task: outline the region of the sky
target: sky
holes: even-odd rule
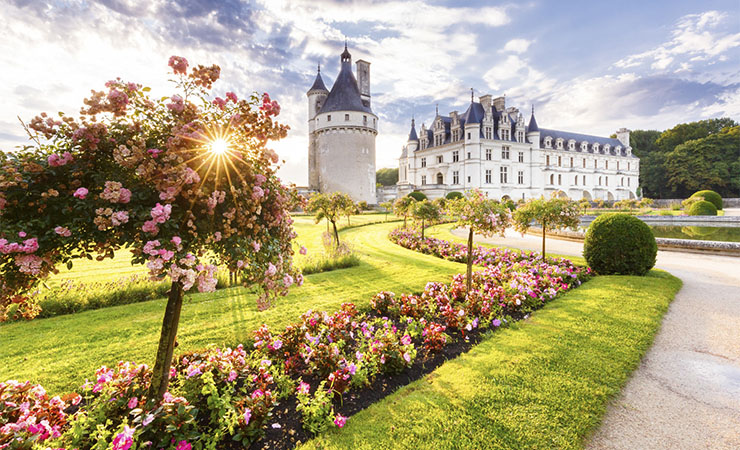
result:
[[[377,168],[396,166],[414,114],[418,124],[433,121],[436,106],[443,116],[454,110],[464,112],[470,101],[470,88],[477,95],[506,96],[507,106],[518,106],[526,115],[534,104],[539,127],[607,136],[619,128],[664,130],[680,123],[715,117],[730,117],[740,122],[740,2],[736,1],[521,1],[513,2],[392,0],[388,1],[276,0],[100,0],[0,0],[0,149],[7,151],[28,142],[19,118],[26,122],[41,112],[76,114],[91,89],[102,90],[105,82],[116,77],[150,86],[155,97],[173,95],[166,62],[171,55],[185,56],[192,64],[219,64],[223,70],[214,94],[267,92],[282,105],[281,121],[291,127],[288,137],[272,145],[286,162],[280,172],[284,180],[307,185],[307,93],[320,62],[325,83],[330,88],[339,70],[339,56],[347,39],[352,58],[370,61],[372,105],[380,121],[375,153]]]

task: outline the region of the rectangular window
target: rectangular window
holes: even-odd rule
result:
[[[426,177],[427,176],[423,175],[421,177],[421,183],[422,185],[426,185]]]
[[[437,163],[439,164],[443,162],[443,155],[439,155],[438,157],[437,155]]]
[[[586,158],[583,158],[583,168],[586,168]]]
[[[486,127],[485,129],[485,133],[486,139],[492,139],[492,131],[491,127]]]
[[[485,183],[490,184],[492,183],[492,171],[490,170],[486,170],[485,173]]]
[[[454,162],[458,162],[459,160],[459,151],[453,151],[452,154],[452,161]]]
[[[467,159],[471,159],[471,152],[467,152]]]
[[[595,159],[594,162],[594,168],[597,169],[598,167],[598,160]]]
[[[548,155],[546,155],[546,165],[549,166],[550,164],[550,156]]]
[[[345,114],[345,121],[349,121],[350,119],[350,114]]]
[[[524,172],[522,171],[518,171],[518,184],[524,184]]]
[[[608,177],[609,176],[605,177],[605,185],[608,186]]]
[[[558,185],[562,185],[562,175],[560,174],[558,174]]]
[[[630,178],[627,178],[627,184],[629,188],[630,185]]]
[[[508,146],[503,146],[502,149],[502,159],[508,160],[510,157],[510,147]]]
[[[570,160],[570,167],[574,167],[574,158],[571,157]]]
[[[331,120],[331,115],[327,115],[327,122],[330,122]]]
[[[628,162],[627,170],[629,171],[630,169],[630,163]]]
[[[490,161],[491,159],[492,161],[492,150],[490,149],[486,149],[485,154],[485,159]]]
[[[560,156],[558,156],[558,166],[561,167],[562,167],[562,157]]]
[[[421,166],[422,168],[426,167],[426,158],[421,158]]]
[[[506,167],[500,167],[500,183],[503,184],[508,183],[508,168]]]
[[[620,163],[621,162],[617,161],[616,166],[616,170],[619,171],[620,167]]]
[[[459,185],[459,171],[453,171],[453,184],[457,185],[458,183]]]
[[[524,152],[519,152],[518,155],[518,162],[520,163],[524,163]]]
[[[608,166],[608,161],[605,161],[605,169],[609,170],[608,169],[609,165]]]
[[[367,126],[367,116],[365,115],[363,115],[363,125]]]
[[[467,178],[467,182],[470,183],[471,181],[471,176],[468,176]]]
[[[471,138],[471,133],[467,133],[467,139],[470,140]]]
[[[585,185],[586,185],[586,177],[584,174],[582,177],[582,184]]]

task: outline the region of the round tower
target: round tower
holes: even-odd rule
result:
[[[315,138],[315,154],[317,187],[320,192],[343,192],[348,194],[356,201],[365,201],[369,204],[376,204],[375,140],[377,133],[378,119],[370,107],[369,77],[369,63],[363,62],[357,66],[361,69],[363,91],[361,92],[352,70],[350,54],[346,46],[341,56],[341,69],[331,90],[324,98],[318,92],[313,98],[309,90],[309,117],[311,113],[311,98],[324,99],[313,120],[313,127],[310,132]],[[309,144],[309,165],[311,158],[311,144]]]
[[[315,120],[318,113],[325,102],[329,92],[326,87],[321,76],[320,69],[320,65],[318,65],[316,78],[311,88],[307,91],[308,103],[309,141],[309,150],[308,161],[309,175],[308,180],[310,189],[318,190],[320,187],[317,148],[317,142],[315,130],[316,127]]]

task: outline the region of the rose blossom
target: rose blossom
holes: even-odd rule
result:
[[[78,188],[73,195],[76,198],[81,199],[85,199],[89,191],[86,188],[82,187],[80,188]]]

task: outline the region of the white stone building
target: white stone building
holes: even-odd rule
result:
[[[341,55],[341,69],[331,90],[327,90],[319,71],[313,84],[307,93],[309,112],[309,189],[321,192],[331,192],[340,191],[348,194],[356,201],[365,201],[369,204],[376,204],[375,138],[377,134],[378,118],[371,109],[370,94],[370,63],[362,60],[357,61],[357,81],[352,71],[351,56],[346,47]]]
[[[518,108],[506,107],[504,96],[493,99],[491,95],[482,95],[476,103],[471,95],[471,103],[463,114],[453,111],[447,116],[437,115],[428,130],[424,124],[417,136],[413,118],[408,140],[399,159],[399,196],[415,190],[421,191],[431,198],[437,198],[453,191],[463,192],[477,187],[493,198],[526,199],[556,193],[573,199],[614,200],[633,198],[638,187],[639,159],[633,154],[629,145],[629,130],[623,128],[617,131],[617,139],[539,128],[533,110],[528,125]]]

